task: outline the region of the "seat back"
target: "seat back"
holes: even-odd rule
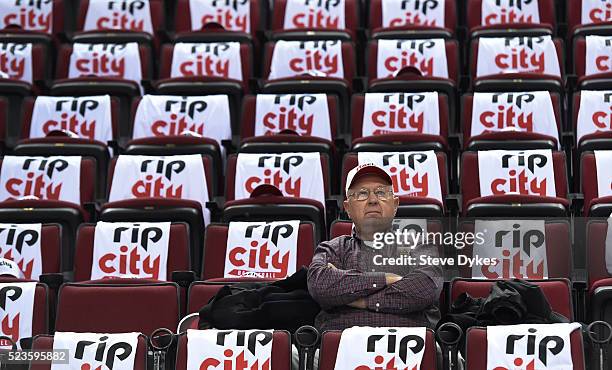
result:
[[[64,0],[51,0],[53,1],[38,3],[5,1],[0,8],[0,28],[5,32],[34,32],[51,35],[55,36],[64,31],[65,17],[66,17]]]
[[[471,370],[482,370],[491,368],[487,361],[487,328],[479,327],[471,327],[466,334],[467,338],[466,347],[466,365]],[[571,356],[573,365],[572,369],[581,370],[585,370],[585,360],[583,340],[581,330],[573,330],[570,335]],[[524,362],[520,361],[521,365]],[[516,359],[515,363],[519,361]]]
[[[262,271],[253,275],[258,278],[283,278],[291,274],[290,270],[297,271],[302,266],[310,264],[315,246],[315,232],[313,223],[301,221],[297,230],[293,229],[292,225],[280,221],[272,224],[258,226],[253,232],[247,228],[245,234],[239,234],[240,227],[232,228],[231,224],[210,224],[206,230],[202,280],[218,278],[236,278],[243,275],[248,277],[247,271],[253,271],[252,267]],[[275,242],[274,238],[269,239],[269,231],[265,232],[265,227],[273,227],[272,238],[274,233],[284,230],[279,241]],[[254,253],[250,251],[248,257],[244,246],[257,247],[258,261],[253,259]],[[292,235],[295,239],[295,256],[290,258],[290,243]],[[295,267],[287,265],[294,258],[295,258]],[[291,235],[287,235],[286,230],[290,230]],[[231,230],[234,235],[229,235]],[[263,229],[263,234],[259,233]]]
[[[20,344],[19,348],[27,348],[28,338],[42,334],[46,334],[50,332],[50,306],[51,306],[48,286],[43,283],[38,283],[31,280],[2,276],[0,279],[0,285],[4,295],[8,298],[3,304],[3,311],[0,319],[6,323],[0,331],[0,335],[9,337],[12,341]],[[11,346],[7,340],[1,339],[0,345],[4,346]],[[29,323],[29,331],[25,328],[19,325]],[[25,336],[27,332],[30,336]]]
[[[603,2],[595,0],[575,0],[567,2],[567,16],[569,35],[575,34],[576,28],[582,26],[603,24],[605,25],[612,20],[612,14],[609,7],[608,2]]]
[[[468,28],[472,31],[477,28],[508,27],[539,27],[546,26],[553,31],[556,25],[555,0],[539,0],[526,4],[520,4],[507,1],[483,0],[468,0],[466,6],[467,24]]]
[[[435,4],[406,4],[399,1],[371,0],[369,10],[369,29],[374,32],[379,29],[383,29],[397,32],[406,29],[421,31],[426,31],[432,28],[445,28],[454,31],[457,23],[457,6],[456,1],[450,0],[441,1]]]
[[[475,148],[475,141],[482,140],[498,142],[494,144],[489,144],[491,149],[496,148],[521,149],[521,141],[550,139],[554,142],[553,148],[559,148],[562,123],[561,119],[560,96],[556,93],[543,91],[520,94],[512,93],[482,93],[466,94],[462,96],[462,118],[461,129],[463,133],[464,148]],[[546,147],[542,144],[535,143],[531,148]],[[477,149],[484,149],[487,147],[481,144]]]
[[[119,4],[111,1],[105,2],[97,0],[80,0],[77,21],[77,31],[109,31],[113,33],[124,31],[137,32],[144,32],[154,36],[160,31],[164,29],[164,0],[150,0],[143,2],[141,7],[123,7]]]
[[[576,138],[576,144],[581,150],[604,149],[612,148],[612,122],[607,119],[609,112],[609,106],[612,99],[612,91],[588,91],[584,90],[575,92],[573,96],[572,107],[572,128]]]
[[[612,36],[603,36],[589,35],[587,36],[578,36],[574,37],[573,48],[573,64],[574,72],[579,78],[584,77],[590,77],[594,78],[603,74],[609,74],[612,70],[610,59],[612,40]]]
[[[1,200],[16,199],[27,196],[35,196],[42,200],[66,201],[79,205],[94,202],[95,198],[96,173],[94,160],[89,158],[74,157],[31,157],[21,156],[17,157],[4,157],[0,162],[0,174],[7,196]],[[37,181],[38,186],[33,186],[31,178]],[[2,176],[2,170],[7,172]],[[48,160],[53,158],[53,161]]]
[[[274,2],[271,24],[271,28],[273,32],[293,30],[308,31],[325,31],[348,30],[354,34],[360,25],[360,1],[354,0],[346,0],[342,2],[330,3],[307,3],[295,0],[279,0]]]
[[[336,365],[336,360],[342,333],[341,331],[327,331],[322,334],[319,364],[319,370],[333,370]],[[427,329],[425,336],[425,345],[423,357],[420,368],[425,369],[437,369],[436,344],[434,333],[431,329]],[[367,341],[363,339],[364,347],[362,351],[366,349],[365,345]],[[377,353],[372,353],[373,358]]]
[[[291,365],[291,336],[289,332],[280,330],[274,330],[272,338],[272,345],[270,363],[270,370],[280,370],[289,369]],[[187,333],[183,333],[179,335],[178,340],[176,359],[176,370],[187,370],[188,354],[188,340]],[[221,351],[223,347],[219,348],[210,348],[211,351]],[[217,360],[212,360],[220,363],[221,357]],[[204,366],[205,364],[200,365]]]
[[[461,192],[463,199],[463,211],[465,212],[474,199],[482,197],[481,192],[478,153],[484,152],[463,152],[461,160]],[[524,187],[520,189],[512,185],[512,190],[504,190],[504,186],[511,184],[506,181],[497,181],[499,182],[489,184],[489,186],[495,185],[500,194],[498,195],[487,196],[487,202],[515,203],[528,202],[528,198],[533,196],[525,194],[533,194],[533,188]],[[554,186],[556,198],[567,199],[568,189],[567,175],[564,152],[557,151],[553,151],[552,154],[554,178]],[[545,196],[536,196],[536,199],[541,203],[551,202],[553,198]],[[512,176],[511,172],[515,174],[512,169],[508,176]],[[504,196],[506,198],[495,198]],[[507,154],[511,154],[510,150]]]
[[[425,40],[372,40],[368,43],[367,56],[367,73],[369,85],[374,80],[378,79],[391,78],[403,69],[410,67],[416,68],[423,78],[446,79],[457,84],[460,72],[459,59],[459,46],[457,40],[431,39]]]
[[[294,94],[290,95],[272,94],[245,95],[242,103],[241,138],[244,139],[257,136],[278,134],[285,130],[292,130],[302,136],[312,136],[332,140],[337,137],[339,121],[338,100],[337,96],[320,94]],[[324,124],[328,121],[329,125]]]
[[[188,32],[204,30],[214,22],[222,26],[225,32],[242,32],[251,34],[253,38],[258,31],[265,29],[267,10],[267,1],[252,0],[232,6],[221,3],[217,3],[206,1],[195,2],[188,0],[179,0],[176,2],[175,23],[174,21],[176,32]]]
[[[171,281],[173,271],[186,271],[191,269],[189,238],[189,228],[187,224],[179,222],[172,223],[167,226],[162,224],[148,224],[144,230],[138,222],[106,225],[109,227],[97,228],[95,224],[84,224],[78,229],[75,259],[74,281],[83,281],[93,279],[119,277],[133,277],[137,276],[150,279]],[[165,261],[166,269],[162,273],[160,261]],[[96,236],[96,231],[107,235]],[[164,252],[163,241],[168,241]],[[139,233],[136,238],[134,242],[133,233]],[[127,262],[121,262],[122,256]],[[131,249],[123,250],[124,246]]]
[[[130,352],[135,350],[134,359],[134,370],[147,370],[147,360],[148,340],[146,336],[139,334],[136,348],[130,348]],[[43,351],[50,351],[54,349],[54,336],[46,335],[40,335],[33,339],[32,350]],[[51,362],[38,362],[31,364],[30,369],[33,370],[51,370],[52,367]],[[97,354],[95,349],[99,346],[92,346],[85,350],[89,358],[94,358]],[[72,364],[72,361],[76,360],[76,352],[72,352],[68,351],[68,364]],[[101,348],[105,348],[102,353],[103,358],[106,359],[112,355],[108,353],[110,346]],[[101,366],[107,361],[101,361],[97,363],[89,363],[91,369],[98,368],[96,365]],[[114,363],[115,366],[120,365],[120,362],[116,361]],[[128,345],[124,341],[122,345]],[[90,342],[85,342],[89,344],[95,344]],[[120,361],[122,356],[118,356]],[[82,358],[78,359],[79,363]]]
[[[4,78],[15,81],[22,81],[34,86],[35,82],[50,78],[49,74],[48,63],[50,62],[48,53],[42,44],[22,43],[11,42],[7,43],[0,43],[0,55],[5,61],[0,67],[0,71],[9,76]]]
[[[458,254],[471,258],[480,257],[482,262],[484,258],[497,258],[499,268],[485,263],[459,266],[460,276],[469,278],[510,279],[516,278],[520,279],[571,278],[573,269],[572,250],[570,241],[570,226],[568,221],[555,219],[547,220],[489,220],[464,221],[459,224],[459,231],[466,235],[480,233],[485,235],[484,241],[480,244],[475,241],[466,242],[465,247],[457,250]],[[513,233],[520,235],[515,238]]]
[[[179,299],[179,287],[175,283],[150,281],[139,279],[114,279],[83,283],[66,283],[59,289],[55,331],[118,333],[129,332],[139,332],[149,335],[158,328],[168,328],[173,331],[177,326],[180,318]],[[155,311],[150,309],[156,307]]]
[[[356,74],[355,50],[352,43],[337,41],[278,41],[266,43],[264,52],[263,77],[269,80],[280,79],[343,79],[350,87]],[[322,60],[326,60],[326,63],[313,63],[312,59],[315,54]]]
[[[449,109],[448,96],[434,92],[427,93],[381,93],[353,94],[351,105],[351,123],[353,146],[357,139],[373,136],[385,136],[389,139],[379,139],[391,142],[403,138],[408,140],[408,135],[414,135],[415,146],[418,142],[429,140],[442,140],[446,142],[449,130]]]

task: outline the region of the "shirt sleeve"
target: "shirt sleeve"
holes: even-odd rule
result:
[[[410,254],[415,257],[416,263],[402,279],[367,297],[366,300],[367,309],[373,311],[386,313],[403,314],[423,310],[432,305],[436,304],[439,300],[444,281],[441,267],[430,264],[422,263],[421,255],[434,257],[438,257],[438,251],[437,246],[431,245],[419,245]]]
[[[309,292],[313,298],[325,310],[345,305],[374,293],[384,288],[386,284],[385,272],[364,272],[352,269],[344,270],[340,254],[344,252],[339,249],[343,246],[344,237],[340,237],[328,242],[323,242],[316,248],[312,262],[309,267],[307,280]],[[337,268],[328,267],[330,263]]]

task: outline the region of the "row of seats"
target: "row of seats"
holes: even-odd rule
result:
[[[82,0],[78,2],[57,0],[43,3],[23,4],[19,2],[6,2],[3,11],[3,27],[45,34],[59,35],[74,28],[75,33],[73,37],[78,38],[105,31],[146,34],[149,38],[166,36],[164,32],[175,31],[177,37],[187,37],[215,26],[227,32],[242,33],[256,39],[257,33],[266,30],[272,31],[274,37],[290,37],[294,34],[307,31],[316,32],[330,32],[336,37],[356,38],[357,31],[367,26],[373,37],[384,37],[391,33],[428,32],[451,38],[456,36],[457,27],[466,27],[470,35],[479,36],[501,29],[534,29],[540,32],[556,33],[560,25],[566,25],[571,35],[583,32],[592,25],[607,24],[610,19],[610,11],[605,2],[590,0],[567,1],[541,0],[525,4],[508,1],[480,0],[469,0],[460,2],[445,0],[433,2],[369,1],[347,0],[335,2],[308,2],[293,0],[282,0],[269,3],[263,0],[253,0],[239,3],[187,0],[166,1],[154,0],[121,6],[107,1]],[[31,14],[29,18],[17,16],[21,12]],[[566,15],[561,9],[567,9]]]

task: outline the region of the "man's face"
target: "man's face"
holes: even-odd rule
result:
[[[385,231],[390,227],[399,204],[399,198],[394,195],[392,191],[392,186],[387,183],[375,175],[364,175],[356,180],[347,193],[347,200],[344,201],[344,208],[355,225],[357,230],[365,233]],[[369,197],[364,200],[357,200],[358,193],[366,189],[369,190]],[[386,193],[386,199],[380,199],[375,193],[383,189]]]

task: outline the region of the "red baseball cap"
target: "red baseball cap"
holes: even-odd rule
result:
[[[367,175],[375,175],[377,176],[391,185],[392,184],[392,180],[388,173],[383,169],[377,166],[373,163],[367,163],[358,166],[354,168],[348,173],[346,181],[345,190],[345,194],[346,194],[354,182],[361,177]]]

